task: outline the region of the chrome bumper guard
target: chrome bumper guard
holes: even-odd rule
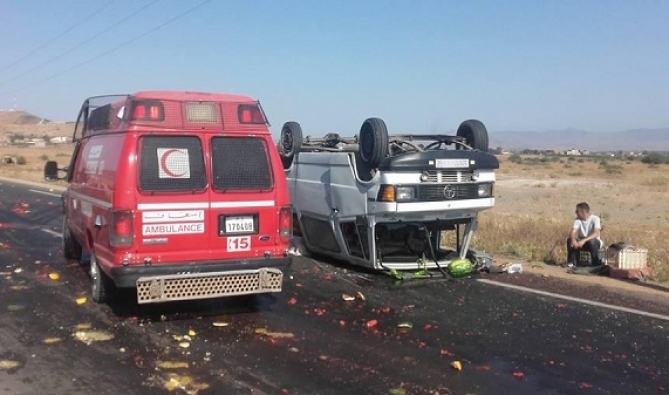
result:
[[[141,277],[136,282],[138,304],[157,303],[171,301],[200,299],[273,292],[281,292],[282,288],[283,274],[279,269],[271,268],[265,268],[257,270],[188,274],[181,274],[161,276]]]

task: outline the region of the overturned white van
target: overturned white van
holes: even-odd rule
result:
[[[500,167],[497,158],[488,152],[488,133],[482,122],[468,119],[460,125],[456,135],[389,135],[385,124],[380,118],[370,118],[364,121],[358,134],[352,137],[342,137],[337,134],[328,134],[321,138],[304,137],[299,123],[289,121],[283,125],[278,149],[284,165],[295,216],[296,233],[308,252],[342,260],[375,270],[440,270],[445,274],[450,263],[457,259],[469,259],[475,267],[486,268],[492,263],[491,255],[470,250],[470,243],[477,224],[478,212],[494,207],[495,170]]]

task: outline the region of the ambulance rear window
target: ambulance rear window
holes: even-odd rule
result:
[[[267,190],[273,188],[273,181],[266,143],[264,139],[253,137],[213,137],[211,144],[212,156],[213,186],[214,190]]]
[[[140,190],[149,192],[170,191],[200,191],[205,189],[206,183],[206,177],[202,145],[200,139],[194,136],[143,136],[139,142],[140,146],[139,169]]]

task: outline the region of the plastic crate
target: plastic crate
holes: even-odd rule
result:
[[[587,266],[592,264],[591,256],[589,252],[584,250],[581,250],[578,256],[578,266]],[[599,259],[602,264],[607,264],[607,249],[600,249],[598,252]]]
[[[607,263],[614,268],[623,269],[642,269],[647,267],[648,251],[647,249],[639,248],[626,248],[619,250],[615,248],[609,248],[607,251]]]

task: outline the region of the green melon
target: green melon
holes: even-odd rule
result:
[[[472,262],[468,259],[455,259],[448,265],[447,269],[449,274],[454,277],[463,277],[472,273],[473,267]]]

